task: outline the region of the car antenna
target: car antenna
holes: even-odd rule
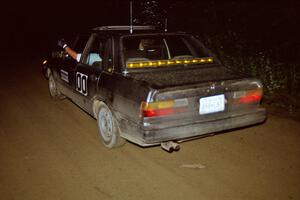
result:
[[[133,21],[132,16],[133,15],[132,11],[133,13],[132,8],[132,1],[130,1],[130,34],[134,33],[133,32],[133,23],[132,25]]]
[[[165,27],[164,31],[167,32],[168,31],[168,27],[166,26],[168,26],[167,22],[167,18],[165,18]]]

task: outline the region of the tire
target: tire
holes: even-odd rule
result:
[[[49,88],[49,93],[51,98],[56,100],[63,99],[64,97],[64,95],[62,95],[58,88],[55,80],[52,73],[49,73],[48,83],[50,84],[48,84]]]
[[[121,137],[119,129],[118,124],[113,114],[109,108],[105,103],[101,102],[100,101],[97,111],[97,122],[98,130],[101,141],[105,147],[110,149],[114,148],[119,147],[125,144],[126,140]]]

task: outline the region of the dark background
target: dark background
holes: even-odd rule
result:
[[[255,1],[193,1],[168,0],[164,1],[154,1],[156,5],[160,6],[154,11],[162,15],[157,17],[168,17],[168,30],[178,30],[191,32],[203,36],[211,36],[224,33],[228,33],[238,34],[237,40],[247,41],[246,43],[252,51],[265,51],[272,50],[273,55],[287,62],[299,62],[299,38],[300,33],[299,28],[299,3],[296,1],[275,1],[271,2]],[[66,35],[97,26],[108,25],[125,25],[129,24],[129,0],[120,0],[100,1],[87,1],[77,2],[63,1],[59,2],[55,1],[44,2],[12,1],[2,6],[1,19],[1,41],[2,39],[1,51],[3,56],[17,53],[21,55],[34,54],[44,55],[54,48],[57,40]],[[142,23],[146,16],[141,13],[147,8],[140,6],[148,2],[153,3],[153,1],[139,1],[134,1],[134,16],[138,23]]]

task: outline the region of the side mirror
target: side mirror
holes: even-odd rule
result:
[[[53,51],[51,55],[52,55],[52,58],[67,58],[68,56],[68,54],[66,52],[62,51]]]

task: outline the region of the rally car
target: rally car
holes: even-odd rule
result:
[[[263,85],[258,79],[233,71],[222,65],[218,59],[195,36],[181,32],[166,32],[157,30],[151,26],[105,26],[96,28],[86,33],[78,34],[71,48],[82,54],[79,62],[73,59],[64,51],[53,52],[51,57],[43,62],[43,71],[49,82],[50,96],[55,99],[60,99],[67,97],[97,120],[100,138],[105,147],[112,148],[120,146],[127,140],[144,147],[160,144],[167,151],[178,150],[180,142],[213,134],[222,131],[260,123],[266,119],[266,110],[260,105],[263,94]],[[96,55],[99,59],[90,59]]]

